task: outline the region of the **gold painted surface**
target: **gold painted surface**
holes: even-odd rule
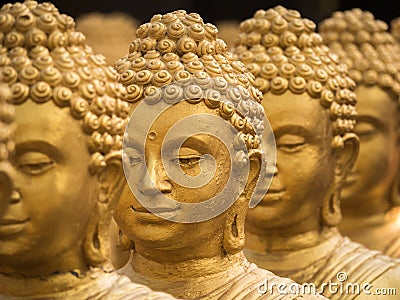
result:
[[[354,168],[346,180],[342,194],[342,200],[343,220],[339,228],[343,233],[356,241],[364,244],[370,248],[380,250],[386,254],[395,257],[400,257],[400,219],[398,206],[399,202],[400,128],[400,81],[398,75],[400,71],[400,49],[393,35],[389,33],[387,24],[374,18],[371,12],[355,9],[345,12],[339,12],[320,23],[320,31],[340,60],[349,66],[349,74],[358,84],[356,89],[357,99],[358,120],[355,131],[360,138],[360,152]]]
[[[1,12],[2,28],[5,37],[1,39],[0,71],[2,84],[8,85],[10,89],[8,100],[15,110],[15,153],[9,160],[12,164],[11,183],[7,185],[12,189],[11,195],[1,200],[5,206],[0,212],[0,299],[174,299],[169,295],[153,292],[147,287],[133,283],[128,278],[114,272],[109,259],[109,229],[111,214],[122,191],[124,181],[121,163],[122,134],[129,114],[129,105],[122,97],[125,91],[117,82],[115,71],[106,64],[102,56],[95,55],[86,43],[83,34],[75,31],[73,18],[59,13],[56,7],[50,3],[39,4],[34,1],[4,5]],[[3,125],[4,110],[0,110],[1,120]]]
[[[11,93],[8,86],[4,84],[0,84],[0,214],[2,214],[6,206],[7,199],[10,197],[13,189],[13,181],[12,183],[13,170],[9,160],[14,152],[15,147],[14,136],[16,127],[14,117],[14,108],[7,102],[10,97]]]
[[[336,227],[341,220],[340,191],[357,158],[359,141],[354,132],[356,116],[355,82],[348,76],[346,67],[339,64],[337,59],[323,43],[321,36],[315,32],[316,26],[311,20],[302,19],[299,12],[279,6],[266,11],[258,10],[253,18],[243,21],[240,26],[241,31],[234,53],[254,75],[256,85],[264,94],[263,105],[275,135],[277,150],[277,161],[271,185],[263,200],[257,207],[249,210],[246,222],[246,254],[248,259],[258,265],[271,270],[279,276],[286,276],[301,283],[313,283],[320,289],[329,282],[337,282],[339,272],[346,272],[349,282],[357,283],[370,282],[376,287],[391,287],[399,289],[399,284],[396,280],[400,274],[399,262],[341,236]],[[326,287],[322,293],[330,299],[363,299],[364,295],[333,293]]]
[[[252,86],[252,77],[245,72],[243,64],[233,60],[224,41],[217,38],[217,30],[213,25],[204,23],[199,14],[177,11],[163,15],[154,15],[150,22],[139,26],[135,39],[130,46],[129,54],[116,62],[115,66],[120,76],[120,82],[127,87],[129,100],[135,101],[134,108],[142,104],[156,107],[176,94],[197,91],[192,97],[186,93],[188,99],[172,105],[154,119],[142,150],[137,143],[140,139],[134,135],[130,136],[129,161],[132,172],[144,172],[138,185],[138,193],[134,195],[126,185],[114,217],[124,235],[125,243],[134,248],[129,263],[119,271],[136,281],[178,297],[190,299],[265,299],[276,297],[291,299],[298,298],[290,295],[276,295],[274,290],[261,295],[257,288],[266,280],[276,283],[297,285],[291,280],[279,277],[248,262],[241,251],[244,245],[244,224],[247,207],[260,172],[260,137],[255,128],[262,124],[261,94]],[[215,174],[206,185],[196,189],[190,189],[177,183],[167,176],[160,153],[164,138],[169,129],[179,121],[199,113],[221,117],[226,120],[223,126],[235,126],[249,151],[250,169],[245,188],[233,205],[221,214],[211,219],[196,223],[178,223],[158,217],[142,205],[136,195],[153,195],[154,205],[174,214],[174,207],[157,206],[159,198],[156,194],[160,192],[169,198],[184,203],[198,203],[217,194],[230,176],[229,152],[222,142],[211,134],[199,133],[186,139],[180,148],[177,159],[185,175],[196,176],[201,171],[199,165],[201,155],[212,154],[216,167]],[[163,97],[147,97],[153,90],[169,84],[175,88],[163,90]],[[213,102],[203,96],[212,86],[221,94]],[[173,85],[175,81],[192,78],[198,83],[190,87]],[[235,93],[227,84],[240,86],[242,93]],[[247,126],[240,126],[243,115],[248,117]],[[302,298],[319,299],[324,297],[307,295]],[[238,152],[232,163],[238,163]],[[239,113],[241,105],[248,109]],[[212,171],[203,166],[205,172]],[[219,103],[220,99],[224,99],[225,103]]]

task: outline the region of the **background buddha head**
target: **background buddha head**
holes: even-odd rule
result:
[[[400,43],[400,17],[398,17],[394,19],[390,22],[390,31],[393,36],[394,36],[398,43],[399,41]]]
[[[396,178],[399,168],[400,146],[400,116],[399,112],[400,80],[400,49],[393,36],[389,33],[387,24],[380,20],[376,20],[370,12],[355,9],[348,11],[335,13],[320,24],[320,33],[333,52],[339,56],[339,60],[347,65],[349,69],[349,76],[357,83],[356,87],[358,118],[355,130],[360,139],[360,152],[356,163],[345,185],[342,195],[342,205],[345,213],[362,214],[373,214],[371,207],[385,210],[395,204]]]
[[[121,165],[122,137],[129,112],[128,104],[121,100],[124,90],[117,82],[115,71],[106,65],[103,56],[94,55],[81,33],[74,31],[74,22],[72,18],[59,12],[52,4],[27,1],[23,3],[5,4],[0,11],[1,44],[0,51],[0,71],[2,83],[9,85],[11,92],[9,102],[14,106],[17,129],[15,136],[16,151],[13,159],[14,175],[14,190],[0,219],[0,265],[3,272],[14,272],[33,276],[103,265],[108,255],[107,236],[112,207],[123,184],[123,174]]]
[[[134,39],[138,21],[128,14],[120,12],[103,13],[99,12],[91,12],[91,13],[80,15],[76,20],[76,29],[84,34],[88,42],[96,53],[101,53],[106,57],[106,61],[111,65],[119,58],[125,54],[130,42]],[[101,34],[98,33],[101,29]]]
[[[205,24],[198,14],[175,11],[164,15],[155,15],[149,23],[141,24],[136,33],[137,38],[131,43],[128,55],[116,62],[115,67],[120,75],[119,80],[127,89],[127,98],[134,102],[135,110],[128,126],[128,147],[124,148],[124,157],[128,162],[126,173],[129,182],[133,179],[137,184],[131,184],[132,192],[126,188],[115,215],[116,221],[124,233],[135,242],[135,248],[140,253],[145,253],[150,249],[169,250],[174,253],[167,260],[195,258],[224,253],[236,253],[242,249],[244,241],[244,224],[245,212],[259,176],[261,159],[260,137],[263,127],[263,110],[260,104],[263,95],[251,85],[253,79],[242,63],[233,60],[224,42],[218,38],[216,26]],[[170,166],[191,182],[197,177],[210,174],[207,181],[195,187],[178,180],[166,171]],[[249,161],[250,168],[247,177],[238,178],[234,172]],[[200,209],[201,203],[225,193],[223,198],[207,208]],[[173,136],[171,143],[179,136],[182,143],[171,147],[168,151],[168,142],[163,139],[171,132]],[[187,203],[198,208],[188,210],[185,218],[175,217]],[[234,204],[212,216],[216,205],[230,202]],[[171,200],[168,205],[159,201],[160,196]],[[147,198],[150,202],[144,209],[142,198]],[[231,191],[224,189],[230,181],[233,186]],[[224,135],[228,132],[231,136],[224,141]],[[237,191],[241,183],[246,187],[242,190]],[[163,218],[158,214],[162,209],[165,213]],[[182,255],[182,248],[188,256]],[[162,156],[165,146],[166,156]],[[137,119],[136,125],[130,124]]]
[[[10,96],[10,91],[8,85],[0,84],[0,214],[2,213],[11,195],[13,188],[12,174],[13,170],[10,164],[11,157],[14,151],[15,146],[14,141],[15,128],[14,115],[14,108],[7,102]]]
[[[341,66],[323,43],[320,35],[315,32],[315,24],[310,20],[301,18],[300,13],[278,6],[266,11],[260,10],[255,13],[253,18],[243,21],[240,26],[240,32],[233,51],[255,77],[255,86],[264,93],[263,105],[275,135],[277,151],[277,162],[271,185],[263,200],[257,207],[249,210],[246,229],[253,231],[275,229],[302,232],[314,229],[321,224],[335,226],[341,219],[338,195],[347,171],[354,161],[357,153],[357,138],[352,133],[355,122],[355,95],[352,91],[356,83],[347,76],[345,67]]]

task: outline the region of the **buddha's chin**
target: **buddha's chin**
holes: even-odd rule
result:
[[[161,247],[171,245],[171,243],[176,243],[175,239],[178,239],[179,233],[179,225],[176,223],[164,220],[165,222],[150,223],[142,222],[137,220],[134,225],[134,235],[133,239],[135,243],[138,241],[144,244],[151,244],[151,247],[155,247],[159,246]]]
[[[260,229],[278,229],[283,228],[291,224],[291,220],[290,215],[294,213],[292,211],[289,207],[289,209],[280,203],[282,205],[268,206],[264,206],[260,205],[248,210],[246,220],[246,229],[248,225],[249,226]]]

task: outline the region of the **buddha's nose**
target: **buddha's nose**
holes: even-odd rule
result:
[[[155,160],[151,160],[147,165],[147,170],[145,169],[141,180],[140,180],[138,188],[141,193],[149,195],[155,195],[159,192],[164,193],[168,193],[172,191],[172,186],[168,179],[164,169],[163,170],[162,164]]]
[[[266,177],[269,178],[276,176],[278,173],[278,168],[276,162],[275,164],[268,166],[266,170]]]

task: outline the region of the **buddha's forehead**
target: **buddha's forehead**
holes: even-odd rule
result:
[[[333,123],[329,118],[329,110],[326,109],[321,105],[319,100],[311,98],[307,93],[299,94],[294,94],[290,92],[285,92],[284,94],[278,95],[267,93],[264,96],[267,116],[275,133],[291,133],[296,134],[302,131],[307,131],[311,134],[316,135],[331,131]]]
[[[64,143],[65,146],[73,144],[76,141],[85,142],[85,136],[82,130],[80,121],[73,118],[68,108],[61,108],[57,106],[51,101],[41,104],[36,103],[28,100],[22,104],[14,106],[15,108],[15,121],[17,125],[17,130],[15,140],[17,144],[32,141],[47,141],[56,144],[58,144],[61,148]]]
[[[398,102],[393,100],[398,98],[390,90],[382,88],[376,85],[372,86],[366,86],[361,84],[357,87],[356,92],[357,97],[358,101],[357,106],[358,112],[360,116],[372,116],[378,119],[385,121],[391,121],[391,119],[395,119],[400,118],[400,115],[397,110],[398,108]]]

